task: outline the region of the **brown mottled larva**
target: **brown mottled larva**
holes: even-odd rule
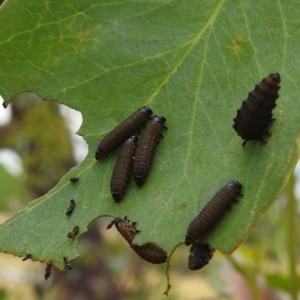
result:
[[[167,258],[167,252],[161,247],[156,244],[149,242],[140,246],[135,244],[132,244],[132,248],[141,258],[150,263],[155,264],[161,264],[166,262]]]
[[[76,227],[75,225],[71,232],[70,231],[67,235],[68,238],[72,239],[78,234],[79,230],[79,226],[76,225]]]
[[[232,181],[226,185],[206,204],[197,217],[193,219],[188,228],[185,238],[185,244],[189,245],[193,243],[197,240],[213,226],[223,214],[225,210],[231,203],[240,192],[242,185],[236,181]]]
[[[72,198],[70,201],[70,205],[65,214],[68,216],[70,216],[73,212],[74,208],[75,210],[75,205],[76,205],[74,200]]]
[[[281,81],[279,73],[271,73],[268,77],[264,78],[261,82],[256,85],[253,91],[249,93],[248,98],[242,102],[242,107],[237,111],[237,115],[234,121],[233,127],[237,133],[244,141],[242,145],[244,146],[248,141],[255,140],[266,142],[262,138],[264,134],[270,134],[266,129],[269,123],[274,120],[273,118],[272,111],[276,106],[276,101],[279,96],[278,93],[280,81]]]
[[[133,158],[137,145],[138,138],[136,136],[132,136],[126,140],[121,149],[116,162],[111,179],[110,186],[111,193],[113,198],[115,202],[119,202],[124,194],[128,185],[129,180],[131,173],[133,161]]]
[[[48,262],[46,266],[45,273],[44,277],[46,281],[50,276],[51,275],[52,263],[50,262]]]
[[[162,129],[165,128],[164,123],[166,121],[165,116],[157,115],[149,122],[143,132],[136,150],[135,156],[133,164],[133,173],[136,184],[139,186],[143,185],[148,175],[154,156],[155,152]]]
[[[140,246],[132,243],[136,233],[141,232],[135,228],[136,222],[130,222],[126,216],[123,218],[116,218],[108,224],[107,229],[110,229],[114,224],[119,232],[125,239],[131,247],[140,257],[148,262],[155,264],[160,264],[166,262],[167,257],[167,253],[159,246],[153,243],[146,243]]]
[[[152,111],[149,107],[145,106],[138,110],[107,134],[100,142],[97,149],[95,156],[96,160],[102,159],[123,143],[127,139],[145,123],[152,113]]]
[[[127,219],[126,215],[124,218],[119,218],[121,217],[116,218],[109,223],[107,227],[107,229],[109,229],[115,224],[116,227],[120,234],[124,237],[127,242],[131,245],[134,238],[136,234],[140,232],[140,230],[137,230],[135,226],[136,224],[136,222],[131,222]]]
[[[188,263],[188,268],[191,270],[198,270],[202,268],[209,263],[210,259],[212,258],[215,251],[215,248],[210,247],[209,244],[207,244],[193,243],[190,249],[190,253]]]

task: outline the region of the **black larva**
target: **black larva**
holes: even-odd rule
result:
[[[137,145],[138,138],[136,136],[132,136],[126,140],[121,149],[116,162],[113,172],[110,184],[110,188],[113,199],[117,202],[119,202],[124,194],[128,185],[129,180],[131,173],[132,168],[133,158]]]
[[[27,253],[23,259],[21,260],[24,261],[25,261],[31,258],[32,254],[31,256],[31,253]]]
[[[63,258],[65,266],[65,268],[69,268],[67,269],[72,270],[72,268],[71,264],[66,256],[63,257]]]
[[[143,185],[148,175],[154,156],[158,141],[161,135],[161,131],[165,128],[164,124],[166,120],[164,116],[157,115],[148,123],[146,127],[141,136],[140,141],[137,147],[133,164],[133,173],[136,184],[139,186]]]
[[[79,177],[74,177],[70,178],[70,181],[73,183],[77,182],[78,180],[79,182]]]
[[[238,181],[232,181],[226,185],[206,204],[197,217],[193,219],[188,228],[185,238],[185,244],[189,245],[193,243],[197,240],[213,226],[218,220],[225,211],[226,208],[230,205],[237,195],[239,195],[241,190],[242,186]]]
[[[144,124],[149,117],[152,113],[152,111],[149,107],[145,106],[138,110],[116,127],[103,138],[98,145],[95,157],[98,160],[103,158],[119,146]]]
[[[79,226],[76,225],[76,227],[75,225],[71,232],[70,231],[67,235],[68,238],[72,239],[78,234],[79,230]]]
[[[210,260],[213,256],[215,249],[215,248],[210,247],[209,244],[205,244],[193,243],[193,244],[190,249],[190,253],[188,263],[188,268],[191,270],[198,270],[202,268],[209,263]]]
[[[70,216],[73,212],[75,208],[75,204],[76,205],[74,200],[72,200],[74,199],[70,200],[70,205],[65,214],[68,216]]]
[[[51,275],[52,263],[50,262],[48,262],[46,266],[45,273],[44,277],[46,281],[50,276]]]
[[[261,82],[256,85],[253,91],[249,93],[248,98],[242,102],[242,107],[237,111],[237,115],[234,121],[233,127],[237,133],[244,141],[242,145],[244,146],[248,141],[255,140],[266,142],[263,138],[263,134],[271,134],[267,131],[267,127],[270,122],[274,120],[273,118],[272,111],[276,106],[276,100],[279,96],[278,93],[280,81],[281,81],[279,73],[271,73],[268,77],[264,78]]]

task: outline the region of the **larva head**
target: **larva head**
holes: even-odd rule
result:
[[[143,106],[143,107],[139,109],[140,112],[146,115],[150,115],[149,116],[152,114],[152,110],[148,107],[147,106]]]
[[[130,136],[132,137],[129,137],[128,141],[132,143],[134,143],[138,141],[138,137],[134,136]]]
[[[167,120],[166,119],[164,116],[160,115],[156,115],[155,117],[154,115],[153,121],[158,123],[165,124],[163,123]]]
[[[242,184],[237,181],[232,181],[227,185],[233,189],[240,190],[242,189]]]
[[[278,86],[281,81],[281,79],[279,73],[271,73],[266,79],[268,83],[273,85]]]

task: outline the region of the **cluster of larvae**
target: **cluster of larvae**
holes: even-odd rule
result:
[[[148,176],[158,142],[162,131],[166,120],[164,116],[158,115],[151,119],[152,110],[145,106],[138,110],[114,129],[99,142],[95,156],[96,160],[101,160],[118,147],[122,145],[111,179],[110,188],[113,199],[118,203],[125,193],[132,171],[135,182],[139,186],[143,185]],[[274,120],[272,111],[276,106],[281,79],[279,73],[272,73],[255,86],[249,94],[247,99],[242,102],[242,107],[237,111],[237,115],[234,119],[233,128],[244,141],[243,146],[249,141],[256,140],[264,142],[263,135],[272,133],[267,131],[268,124]],[[241,192],[242,184],[237,181],[231,181],[226,185],[206,204],[197,217],[193,219],[188,227],[185,239],[185,245],[191,245],[188,266],[190,270],[198,270],[208,264],[214,253],[215,249],[208,244],[204,244],[197,242],[204,234],[208,232],[221,217],[225,211]],[[147,243],[140,246],[133,243],[134,236],[140,231],[136,229],[136,222],[131,222],[125,217],[123,218],[116,218],[107,226],[108,230],[114,225],[130,246],[142,259],[154,264],[160,264],[167,261],[167,253],[163,248],[153,243]],[[66,236],[73,240],[79,232],[79,226],[75,225]],[[72,198],[65,214],[70,217],[76,206],[75,200]],[[45,273],[46,280],[51,276],[52,262],[47,262]],[[137,137],[131,135],[141,128],[148,121],[139,141]],[[71,265],[67,257],[63,256],[65,268],[72,269]],[[32,259],[32,254],[28,252],[22,260]],[[73,177],[69,180],[74,183],[78,181],[80,177]]]
[[[75,225],[71,231],[67,234],[67,237],[71,239],[74,239],[75,237],[79,232],[79,226],[77,225]],[[71,216],[75,208],[76,203],[75,202],[72,198],[70,201],[70,204],[65,214],[68,216]],[[52,268],[52,262],[50,261],[51,262],[47,262],[44,277],[47,281],[49,277],[50,277]],[[63,256],[62,258],[64,262],[65,268],[72,270],[72,267],[70,261],[69,261],[67,256]],[[33,259],[32,254],[30,253],[26,253],[22,260],[25,261],[29,259]],[[79,179],[79,177],[73,177],[69,179],[72,182],[77,182]]]
[[[198,240],[213,227],[232,203],[233,201],[237,201],[236,198],[237,195],[241,195],[240,192],[242,188],[242,184],[237,181],[231,181],[221,189],[219,191],[204,207],[200,212],[191,222],[188,227],[187,232],[185,238],[185,245],[191,245],[188,266],[190,270],[198,270],[205,266],[209,261],[212,257],[215,249],[206,244],[197,243],[197,239]]]
[[[117,202],[121,200],[127,188],[131,172],[133,172],[133,176],[135,181],[138,186],[142,186],[148,176],[158,142],[162,131],[165,127],[164,124],[166,120],[164,116],[160,115],[156,115],[146,124],[139,141],[137,137],[131,135],[143,126],[150,117],[152,110],[148,107],[144,106],[135,112],[106,135],[100,142],[97,148],[95,156],[97,160],[103,159],[110,153],[118,147],[122,145],[111,177],[110,188],[113,199]]]
[[[237,111],[237,115],[234,119],[233,128],[244,141],[242,146],[245,146],[248,141],[256,140],[266,142],[262,137],[266,134],[270,135],[271,133],[267,131],[268,124],[276,119],[273,118],[272,110],[276,107],[276,101],[279,97],[278,93],[280,86],[281,79],[279,73],[272,73],[255,86],[254,90],[250,92],[247,99],[242,102],[242,107]],[[188,228],[185,239],[185,245],[191,245],[188,266],[190,270],[198,270],[208,264],[213,255],[215,249],[208,244],[202,244],[197,241],[208,231],[209,231],[220,218],[232,201],[236,201],[235,197],[240,194],[242,186],[238,181],[232,181],[226,185],[206,204],[197,217],[193,219]]]
[[[160,115],[156,115],[151,119],[152,110],[148,107],[144,106],[135,112],[106,135],[100,142],[97,148],[95,156],[96,160],[101,160],[105,158],[120,145],[121,147],[111,178],[110,185],[111,195],[115,202],[120,202],[126,191],[132,171],[135,182],[138,186],[142,186],[148,176],[155,152],[162,130],[166,128],[164,124],[166,120],[164,116]],[[148,243],[141,245],[134,244],[133,240],[137,232],[141,232],[135,228],[136,222],[131,223],[126,217],[122,218],[115,218],[107,227],[107,229],[111,228],[114,224],[119,232],[126,240],[134,251],[143,259],[154,264],[160,264],[165,262],[167,258],[167,253],[159,246],[153,243]],[[146,122],[146,126],[141,135],[140,140],[132,134],[141,128]]]

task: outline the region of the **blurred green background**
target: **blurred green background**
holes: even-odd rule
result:
[[[240,247],[230,256],[224,255],[217,250],[209,265],[198,271],[189,271],[187,264],[189,248],[183,245],[179,246],[174,253],[171,260],[170,277],[172,286],[168,299],[206,300],[229,299],[265,299],[299,299],[299,260],[298,233],[299,223],[298,202],[294,192],[297,186],[297,171],[291,177],[281,196],[269,209],[256,229]],[[79,247],[80,258],[72,263],[73,269],[62,272],[53,268],[52,275],[48,281],[44,281],[45,264],[29,260],[25,261],[9,254],[0,253],[0,299],[73,299],[104,299],[108,300],[165,299],[163,293],[166,288],[165,265],[152,265],[140,259],[114,228],[107,232],[106,227],[111,218],[102,218],[95,221],[89,228],[89,232],[80,238]],[[80,126],[80,114],[74,116],[72,110],[52,102],[41,101],[34,94],[26,93],[13,100],[9,106],[10,118],[0,126],[0,157],[4,155],[3,149],[10,149],[16,153],[12,157],[19,169],[6,164],[6,157],[0,165],[1,191],[0,196],[0,218],[1,224],[19,210],[25,207],[27,202],[45,194],[56,185],[62,176],[83,159],[87,150],[84,141],[74,141],[74,119]],[[55,124],[56,131],[55,135],[47,130],[49,123]],[[1,107],[1,114],[5,110]]]

